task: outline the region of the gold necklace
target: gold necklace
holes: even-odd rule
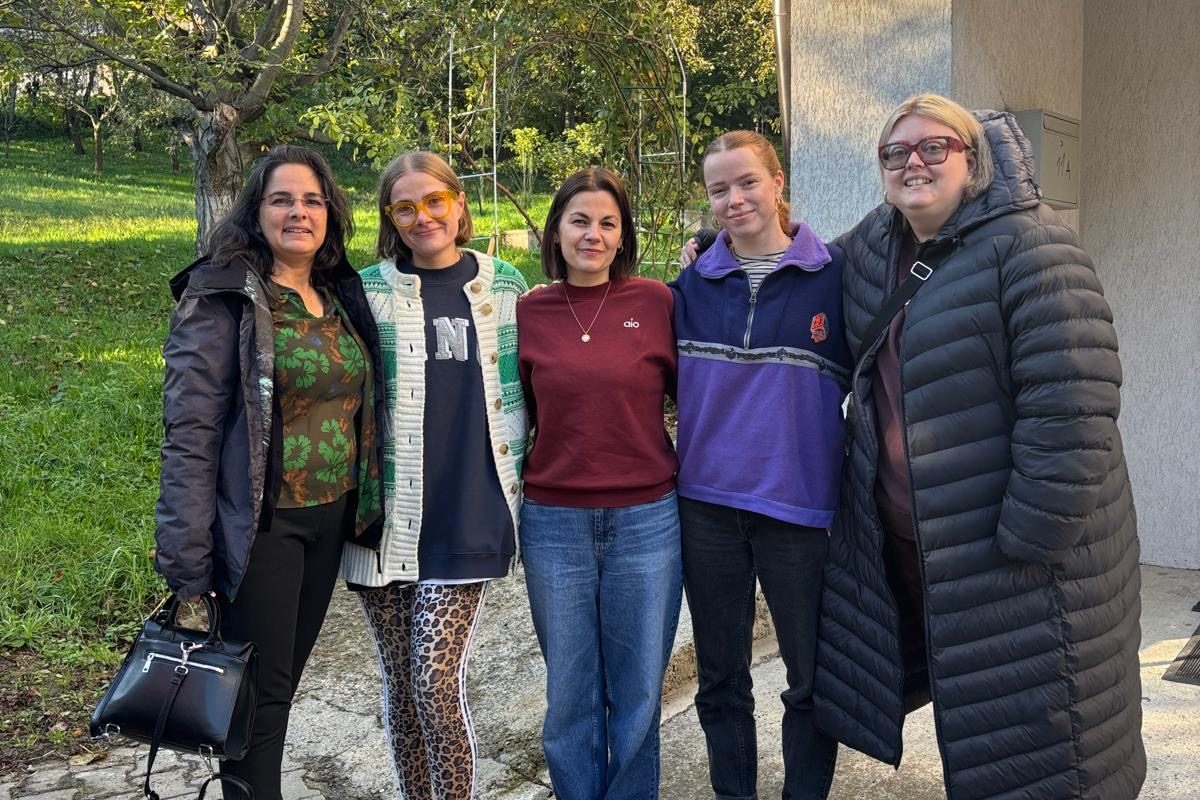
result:
[[[562,283],[563,293],[573,317],[582,332],[581,339],[583,343],[589,342],[591,338],[589,333],[595,323],[607,297],[612,284],[612,280],[608,280],[605,292],[594,316],[590,324],[585,329],[574,310],[569,295],[566,288],[566,282]]]

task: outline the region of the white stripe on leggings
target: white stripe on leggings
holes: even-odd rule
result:
[[[482,584],[473,622],[468,634],[458,672],[459,690],[459,704],[471,750],[471,798],[475,797],[477,789],[476,783],[477,775],[477,746],[475,734],[467,702],[467,668],[470,652],[478,625],[482,614],[488,588],[490,581],[484,580]]]

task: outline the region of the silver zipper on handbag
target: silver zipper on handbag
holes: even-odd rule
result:
[[[193,667],[210,671],[219,674],[223,674],[225,670],[220,667],[161,653],[151,652],[146,656],[142,670],[143,673],[148,672],[153,661],[160,660],[171,662],[178,665],[185,665],[190,668]]]

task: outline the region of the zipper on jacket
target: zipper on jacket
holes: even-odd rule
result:
[[[744,349],[750,349],[752,327],[754,319],[757,299],[757,294],[766,280],[778,272],[778,264],[776,269],[764,276],[757,287],[753,286],[749,276],[743,271],[746,276],[747,283],[750,290],[749,301],[749,308],[743,346]]]
[[[751,290],[749,301],[750,305],[748,314],[747,325],[744,340],[744,348],[749,350],[750,344],[751,332],[755,313],[756,303],[757,288]]]
[[[157,660],[171,662],[175,664],[183,664],[183,658],[155,652],[149,652],[145,658],[142,670],[143,673],[148,672],[153,662]],[[187,668],[197,668],[207,670],[219,674],[224,674],[224,668],[188,659],[187,664]]]
[[[897,339],[897,362],[900,373],[900,410],[905,464],[908,475],[914,542],[917,548],[917,562],[921,580],[922,602],[922,622],[924,630],[926,666],[938,748],[943,765],[947,764],[945,746],[940,732],[939,705],[931,660],[931,648],[927,584],[916,506],[915,488],[913,484],[908,438],[908,430],[903,377],[903,353],[900,349],[904,325],[907,321],[907,313],[901,327],[901,335]],[[904,703],[904,683],[905,679],[903,645],[901,641],[901,668],[900,697],[902,708]],[[918,243],[914,256],[919,260],[929,249],[927,243]],[[897,604],[897,638],[900,642],[899,609]],[[943,777],[949,793],[949,772]],[[901,750],[904,736],[901,732]]]

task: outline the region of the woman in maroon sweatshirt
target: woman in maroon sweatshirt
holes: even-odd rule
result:
[[[555,196],[547,219],[541,259],[544,272],[555,283],[522,299],[517,307],[520,372],[535,439],[524,465],[525,494],[519,530],[534,624],[547,666],[547,712],[542,742],[558,800],[620,800],[658,796],[658,725],[662,680],[673,643],[681,599],[680,538],[675,490],[676,457],[663,423],[663,398],[674,394],[676,358],[671,292],[661,282],[634,277],[637,241],[629,201],[619,178],[607,169],[592,167],[570,176]]]

